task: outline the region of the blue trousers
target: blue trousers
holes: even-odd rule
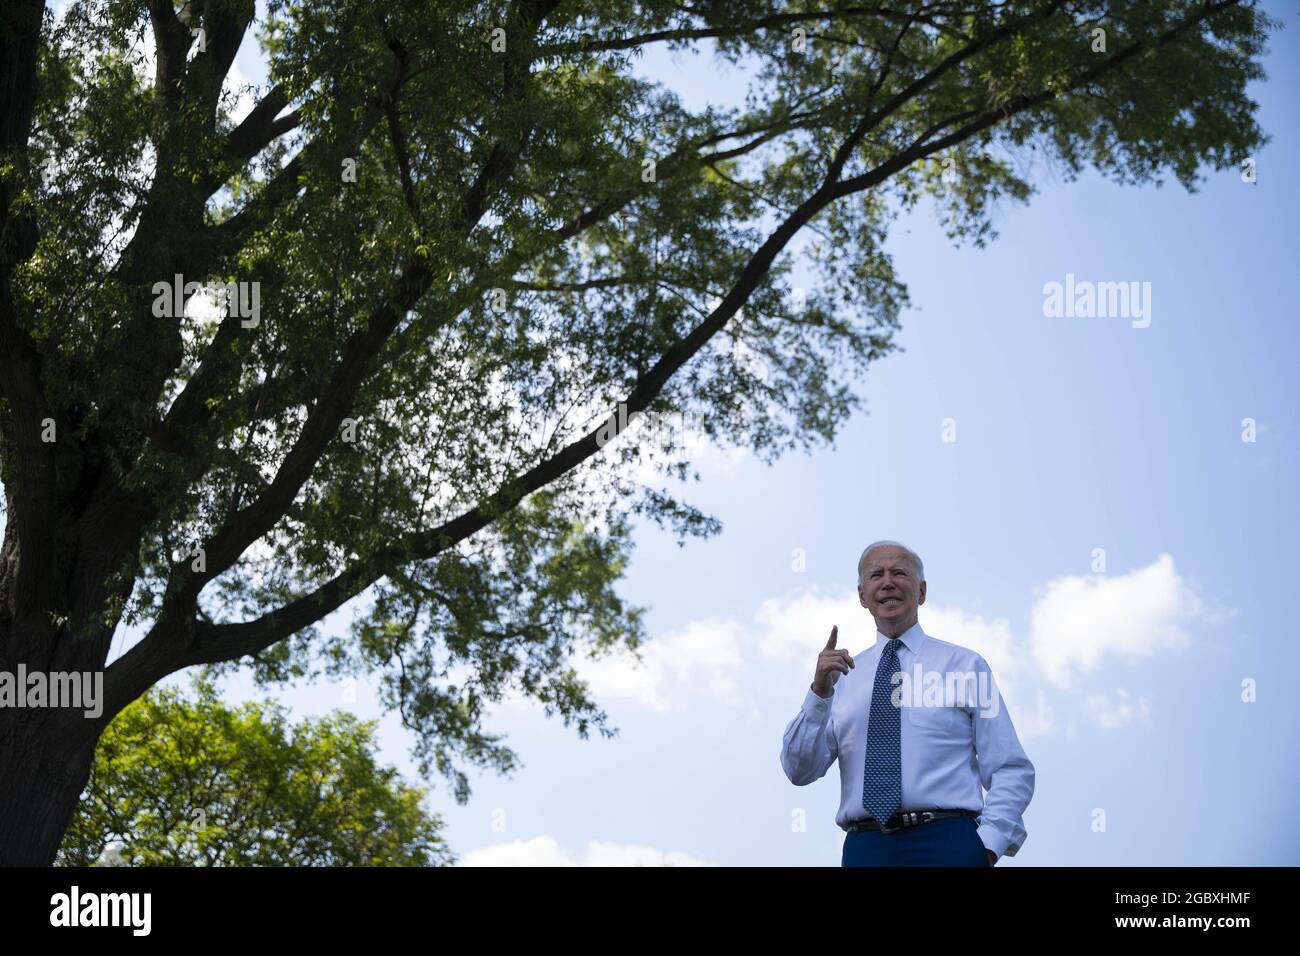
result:
[[[873,867],[917,866],[990,866],[984,846],[978,835],[976,822],[966,815],[946,818],[889,833],[862,830],[847,832],[843,847],[842,866]]]

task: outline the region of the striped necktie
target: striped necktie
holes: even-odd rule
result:
[[[899,670],[897,650],[898,639],[887,639],[876,671],[871,699],[864,773],[863,808],[883,826],[901,806],[901,733],[900,710],[891,700],[894,674]]]

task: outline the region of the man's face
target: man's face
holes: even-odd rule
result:
[[[914,624],[917,619],[917,608],[925,602],[926,583],[916,581],[915,569],[907,553],[895,547],[886,546],[871,551],[864,564],[862,578],[859,585],[860,603],[871,613],[879,628],[883,625]]]

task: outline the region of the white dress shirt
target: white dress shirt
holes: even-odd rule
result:
[[[1035,774],[1033,766],[1022,748],[986,661],[978,653],[925,634],[918,622],[897,638],[900,669],[909,678],[897,683],[901,714],[901,810],[966,809],[978,812],[978,834],[985,847],[999,856],[1015,856],[1027,836],[1021,818],[1033,795]],[[785,730],[780,763],[790,781],[799,787],[820,779],[838,757],[840,765],[841,799],[836,822],[841,828],[868,817],[863,805],[867,729],[876,671],[887,637],[877,632],[875,646],[852,656],[855,666],[837,679],[830,698],[822,699],[809,688],[801,709]]]

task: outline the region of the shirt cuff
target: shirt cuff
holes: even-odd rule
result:
[[[992,851],[1000,858],[1005,855],[1014,856],[1017,847],[1009,847],[1009,840],[990,824],[980,824],[977,829],[977,833],[986,849]]]
[[[802,708],[807,717],[814,721],[821,722],[828,716],[833,695],[827,698],[821,698],[810,688],[807,692]]]

